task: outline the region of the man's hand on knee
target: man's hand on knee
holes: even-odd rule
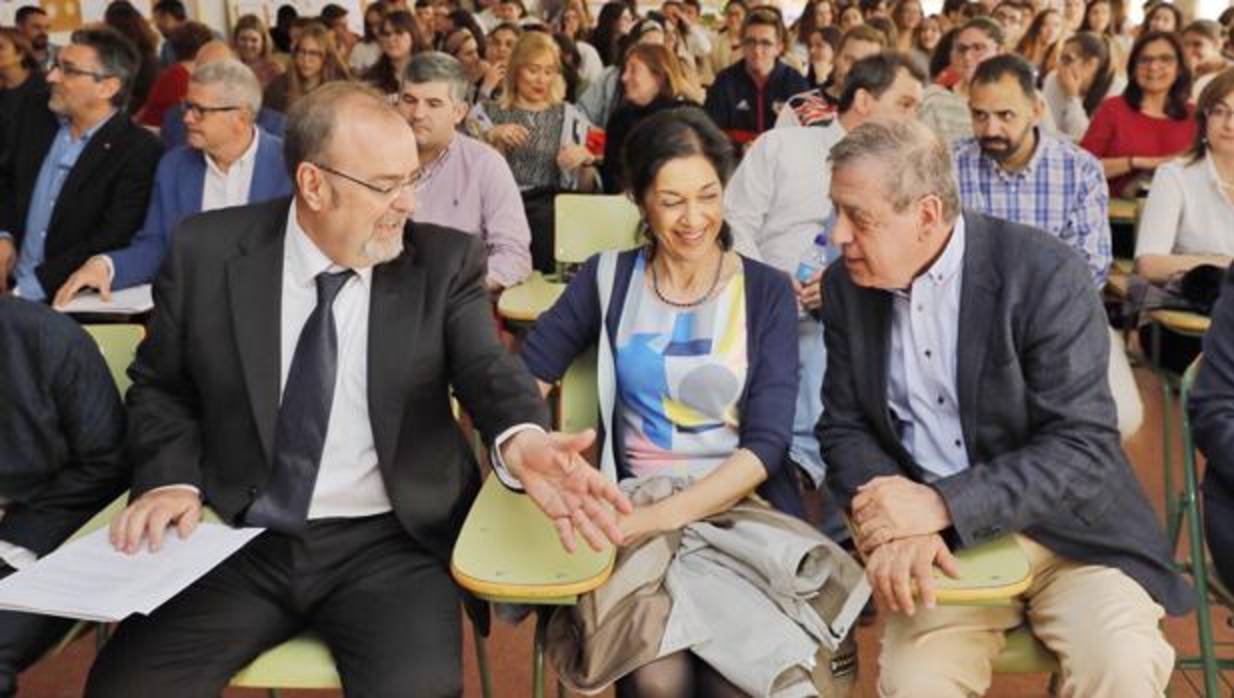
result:
[[[933,573],[935,565],[950,577],[957,577],[959,573],[956,561],[941,536],[936,533],[900,539],[881,545],[868,556],[866,567],[866,574],[871,583],[876,601],[881,608],[893,612],[902,612],[912,616],[916,609],[915,595],[925,608],[933,608],[936,600]]]
[[[110,541],[116,549],[129,554],[134,554],[139,550],[143,539],[148,539],[150,552],[157,552],[161,546],[167,527],[175,524],[180,539],[187,539],[201,520],[202,508],[200,495],[193,488],[169,487],[149,491],[133,502],[110,523]]]

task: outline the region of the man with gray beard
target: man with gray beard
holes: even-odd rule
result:
[[[159,548],[170,526],[187,539],[200,519],[204,501],[228,524],[265,528],[263,533],[156,611],[123,622],[90,673],[86,696],[217,697],[232,675],[264,651],[308,627],[319,633],[336,661],[346,694],[364,696],[458,696],[461,692],[461,593],[447,571],[450,553],[482,478],[450,410],[451,387],[489,445],[498,466],[518,478],[536,504],[551,518],[568,549],[579,532],[593,548],[622,538],[611,509],[628,514],[630,502],[578,455],[595,435],[547,434],[548,411],[529,372],[498,341],[484,283],[486,251],[478,238],[442,227],[411,223],[419,165],[413,130],[383,96],[360,84],[327,84],[298,102],[289,114],[284,153],[295,196],[192,216],[179,226],[155,285],[155,308],[149,334],[131,370],[129,452],[134,470],[131,505],[111,524],[112,543],[126,553]]]

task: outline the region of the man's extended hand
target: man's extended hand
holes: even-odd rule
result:
[[[867,557],[879,546],[897,539],[940,532],[951,525],[949,512],[944,501],[935,489],[901,476],[882,476],[873,479],[861,486],[852,501],[852,520],[856,529],[858,550]]]
[[[8,291],[8,278],[16,265],[17,259],[18,258],[15,244],[11,238],[5,237],[0,237],[0,295]]]
[[[102,300],[106,302],[111,300],[111,280],[108,262],[101,257],[97,256],[89,259],[69,277],[56,293],[53,303],[53,307],[62,307],[68,304],[78,292],[85,288],[94,288],[99,290]]]
[[[170,487],[146,492],[112,521],[110,527],[110,541],[114,548],[128,554],[134,554],[139,550],[143,540],[148,538],[150,552],[156,552],[160,549],[167,526],[174,524],[181,539],[188,539],[202,518],[202,503],[198,493],[188,488]]]
[[[936,565],[946,574],[954,578],[959,576],[959,570],[955,559],[940,535],[930,534],[896,540],[878,547],[867,559],[865,568],[876,602],[880,608],[892,612],[902,612],[912,616],[916,609],[914,594],[925,608],[933,608],[936,601],[933,574],[933,569]]]
[[[576,548],[575,533],[580,533],[594,550],[602,550],[606,539],[620,545],[623,539],[614,510],[621,514],[629,514],[633,508],[627,497],[599,471],[589,465],[580,455],[595,439],[594,429],[575,434],[556,432],[546,434],[536,429],[525,429],[512,436],[502,447],[502,459],[511,474],[518,478],[527,493],[538,507],[553,521],[564,548],[571,553]]]

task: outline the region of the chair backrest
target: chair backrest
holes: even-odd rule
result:
[[[555,259],[559,265],[581,264],[594,254],[608,250],[633,248],[639,244],[638,234],[640,215],[638,208],[624,195],[560,194],[555,197]]]
[[[134,359],[137,347],[145,336],[144,326],[133,324],[98,324],[96,325],[86,325],[85,329],[95,340],[103,354],[119,392],[123,396],[132,383],[127,375],[127,369]]]
[[[575,359],[562,377],[559,392],[559,404],[560,426],[562,431],[575,432],[595,427],[599,420],[599,404],[597,384],[597,351],[594,346]]]

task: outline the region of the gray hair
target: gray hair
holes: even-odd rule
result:
[[[862,160],[872,159],[883,164],[887,175],[884,190],[896,212],[901,212],[914,202],[927,195],[936,195],[942,200],[944,220],[951,223],[959,215],[960,200],[949,148],[932,130],[917,121],[890,122],[884,121],[869,121],[852,130],[832,148],[828,157],[833,169],[838,169]]]
[[[254,121],[261,109],[262,101],[262,89],[260,83],[251,69],[239,60],[232,58],[212,62],[196,67],[191,74],[190,82],[204,85],[220,85],[229,99],[248,110],[251,117]]]
[[[467,101],[470,85],[460,62],[448,54],[438,51],[428,51],[414,55],[403,71],[402,84],[421,84],[433,82],[444,82],[448,84],[451,97],[454,101],[462,103]]]
[[[291,181],[295,181],[297,170],[302,162],[319,163],[323,158],[345,106],[350,103],[374,112],[385,113],[401,123],[405,123],[402,117],[387,100],[386,96],[367,84],[349,81],[332,81],[321,86],[297,100],[288,111],[284,141],[284,157]]]

